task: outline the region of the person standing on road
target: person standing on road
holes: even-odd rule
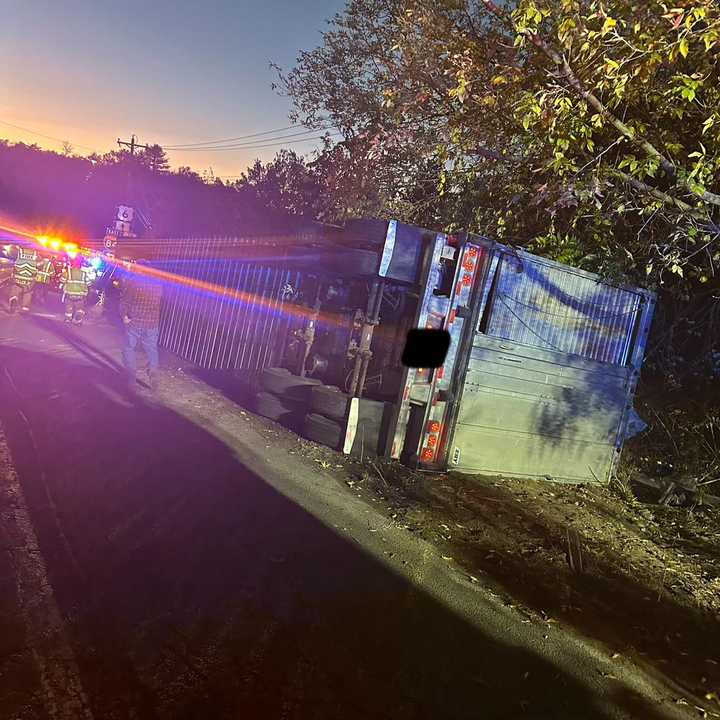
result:
[[[36,281],[38,255],[36,250],[31,247],[18,246],[13,271],[9,302],[10,312],[15,313],[19,307],[24,314],[29,313],[32,301],[33,291]]]
[[[13,250],[13,246],[8,244],[0,247],[0,289],[11,283],[12,279],[14,263],[12,256]]]
[[[88,292],[88,286],[85,275],[82,269],[82,259],[79,257],[75,259],[69,259],[66,266],[63,271],[61,280],[63,293],[63,300],[65,307],[65,322],[81,325],[85,315],[85,305]]]
[[[55,275],[55,267],[51,259],[48,257],[39,256],[37,266],[35,292],[35,296],[38,301],[43,304],[47,304],[47,298],[50,285]]]
[[[125,327],[126,341],[123,350],[123,360],[131,389],[136,387],[137,378],[136,347],[140,342],[147,357],[150,385],[153,390],[157,390],[159,385],[159,367],[158,344],[162,290],[160,282],[148,276],[144,270],[148,263],[139,259],[137,271],[125,279],[123,283],[120,305],[121,316]]]

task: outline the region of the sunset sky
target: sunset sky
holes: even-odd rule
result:
[[[238,0],[127,0],[123,2],[97,0],[0,0],[0,138],[33,142],[50,149],[61,149],[61,140],[68,140],[79,154],[117,149],[116,140],[136,133],[140,142],[166,145],[195,143],[288,127],[289,100],[278,96],[270,87],[276,75],[268,66],[270,60],[289,68],[300,50],[318,46],[327,19],[344,6],[343,0],[264,0],[253,2]],[[169,152],[172,166],[189,165],[199,171],[211,169],[219,176],[239,175],[255,157],[270,159],[279,148],[223,152]],[[299,152],[311,151],[314,141],[288,145]],[[58,140],[32,135],[11,125],[23,127]]]

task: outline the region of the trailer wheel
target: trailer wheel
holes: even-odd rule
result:
[[[260,384],[263,390],[288,399],[306,402],[308,404],[312,387],[319,385],[321,381],[311,378],[304,378],[294,375],[284,368],[267,368],[260,374]]]
[[[328,446],[334,449],[338,449],[344,438],[344,434],[342,426],[338,423],[321,415],[312,413],[305,416],[303,426],[303,430],[305,437],[320,444]]]
[[[310,398],[310,411],[334,420],[344,421],[347,415],[347,410],[350,398],[347,394],[340,391],[338,387],[332,386],[320,385],[312,388]]]
[[[289,402],[273,394],[265,392],[259,392],[255,397],[255,409],[258,414],[269,419],[282,422],[288,420],[287,416],[297,414],[298,410],[298,403],[291,401]]]

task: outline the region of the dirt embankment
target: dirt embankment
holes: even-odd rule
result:
[[[473,579],[487,584],[509,604],[532,617],[569,626],[607,646],[613,657],[637,660],[683,686],[687,695],[678,697],[678,703],[698,706],[699,716],[720,718],[720,512],[641,504],[624,485],[617,483],[609,487],[572,486],[527,480],[508,480],[419,473],[374,459],[363,463],[341,459],[346,472],[339,472],[354,491],[385,510],[389,520],[438,545],[444,557]],[[301,453],[313,456],[322,466],[335,467],[340,455],[301,440]],[[571,569],[570,554],[582,559],[582,572]]]

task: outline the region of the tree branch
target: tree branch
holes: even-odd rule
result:
[[[661,166],[669,176],[674,178],[678,184],[690,191],[695,192],[686,181],[677,179],[677,170],[674,164],[657,149],[653,144],[646,140],[637,138],[634,132],[608,109],[601,100],[585,87],[574,72],[565,58],[559,53],[536,32],[528,29],[522,32],[526,37],[558,67],[570,87],[583,99],[601,115],[608,119],[613,126],[624,136],[644,150],[646,154],[658,160]],[[484,6],[494,15],[504,23],[514,26],[510,17],[491,0],[481,0]],[[720,206],[720,195],[705,190],[702,194],[694,193],[707,203]],[[675,204],[679,201],[667,195]],[[690,205],[683,203],[689,209],[693,209]]]
[[[632,176],[620,170],[614,169],[610,169],[610,174],[622,180],[644,194],[649,195],[661,201],[665,204],[676,208],[696,219],[707,222],[708,218],[703,213],[693,206],[671,195],[651,186]]]

